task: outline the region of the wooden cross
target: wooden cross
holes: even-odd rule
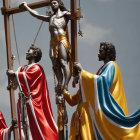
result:
[[[3,0],[3,8],[1,8],[2,13],[4,17],[5,33],[6,42],[7,58],[7,66],[9,70],[13,70],[12,61],[11,44],[10,26],[10,18],[9,18],[11,14],[21,13],[22,12],[26,11],[26,9],[17,7],[13,8],[10,8],[8,1],[9,0]],[[77,61],[77,21],[75,20],[71,20],[71,37],[72,55],[72,60],[73,62]],[[12,119],[16,119],[16,112],[15,101],[14,90],[11,88],[9,89],[10,93],[10,97],[11,109],[11,113]],[[33,9],[48,6],[50,5],[50,0],[46,0],[44,1],[37,2],[29,4],[28,5],[29,7]],[[71,0],[71,13],[73,16],[76,12],[77,8],[77,0]],[[14,128],[14,140],[18,140],[18,135],[17,128]],[[8,85],[10,82],[8,78],[8,80]]]

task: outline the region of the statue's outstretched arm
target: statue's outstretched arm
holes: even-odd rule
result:
[[[81,100],[81,93],[80,88],[72,97],[68,91],[64,90],[62,94],[63,94],[65,99],[68,103],[69,105],[74,106],[78,104]]]
[[[28,10],[31,15],[39,19],[44,21],[49,22],[50,18],[50,16],[41,15],[36,11],[32,9],[28,6],[26,2],[22,2],[19,6],[19,7],[23,7],[27,9],[25,10]]]

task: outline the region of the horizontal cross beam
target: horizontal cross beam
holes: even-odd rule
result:
[[[23,12],[28,11],[24,8],[18,8],[20,7],[11,8],[6,8],[5,7],[1,8],[1,10],[3,15],[7,14],[11,15],[9,14],[14,14]],[[29,7],[33,9],[39,8],[47,6],[50,6],[50,0],[47,0],[43,1],[37,2],[29,4],[28,5]]]

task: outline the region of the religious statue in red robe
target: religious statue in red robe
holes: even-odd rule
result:
[[[20,90],[19,98],[18,103],[18,119],[20,123],[19,122],[20,139],[24,139],[43,140],[57,140],[58,136],[57,127],[53,117],[50,101],[49,97],[49,93],[46,79],[45,74],[42,67],[36,63],[40,61],[42,54],[40,49],[35,47],[30,47],[27,53],[26,54],[26,58],[29,62],[28,65],[23,66],[19,68],[16,72],[14,72],[10,70],[7,72],[9,76],[16,76],[16,77]]]

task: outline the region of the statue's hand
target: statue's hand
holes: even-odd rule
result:
[[[62,95],[56,95],[56,104],[62,104],[64,101],[64,99]]]
[[[16,118],[15,120],[14,118],[11,122],[10,131],[13,131],[14,128],[18,127],[17,122]]]
[[[82,70],[82,67],[80,63],[78,62],[74,62],[73,67],[79,74]]]
[[[76,86],[76,84],[78,84],[80,76],[78,75],[81,73],[82,69],[82,67],[80,63],[78,62],[74,62],[73,67],[73,80],[72,85],[74,89]]]
[[[26,2],[22,2],[19,6],[20,8],[24,8],[28,5],[27,4]]]
[[[15,72],[12,70],[7,70],[6,74],[10,77],[14,77],[15,76]]]

